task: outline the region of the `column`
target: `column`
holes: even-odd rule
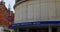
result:
[[[29,32],[29,29],[26,29],[26,32]]]
[[[37,32],[40,32],[38,29]]]
[[[57,32],[60,32],[60,27],[58,27],[57,30]]]
[[[48,30],[48,32],[52,32],[52,29],[51,25],[49,25]]]
[[[19,32],[19,28],[18,29],[17,27],[16,32]]]

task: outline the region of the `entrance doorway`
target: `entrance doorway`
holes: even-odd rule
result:
[[[52,26],[52,32],[57,32],[57,28],[53,28]]]

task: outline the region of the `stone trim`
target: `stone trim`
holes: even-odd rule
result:
[[[27,0],[21,0],[17,2],[16,3],[14,6],[14,10],[15,8],[15,7],[24,2],[29,1]]]

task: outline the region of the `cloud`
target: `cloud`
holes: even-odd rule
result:
[[[4,0],[6,6],[8,9],[9,3],[11,7],[10,7],[12,11],[14,11],[13,7],[15,3],[15,0]]]

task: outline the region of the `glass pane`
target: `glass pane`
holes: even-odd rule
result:
[[[19,32],[26,32],[26,29],[19,29]]]

